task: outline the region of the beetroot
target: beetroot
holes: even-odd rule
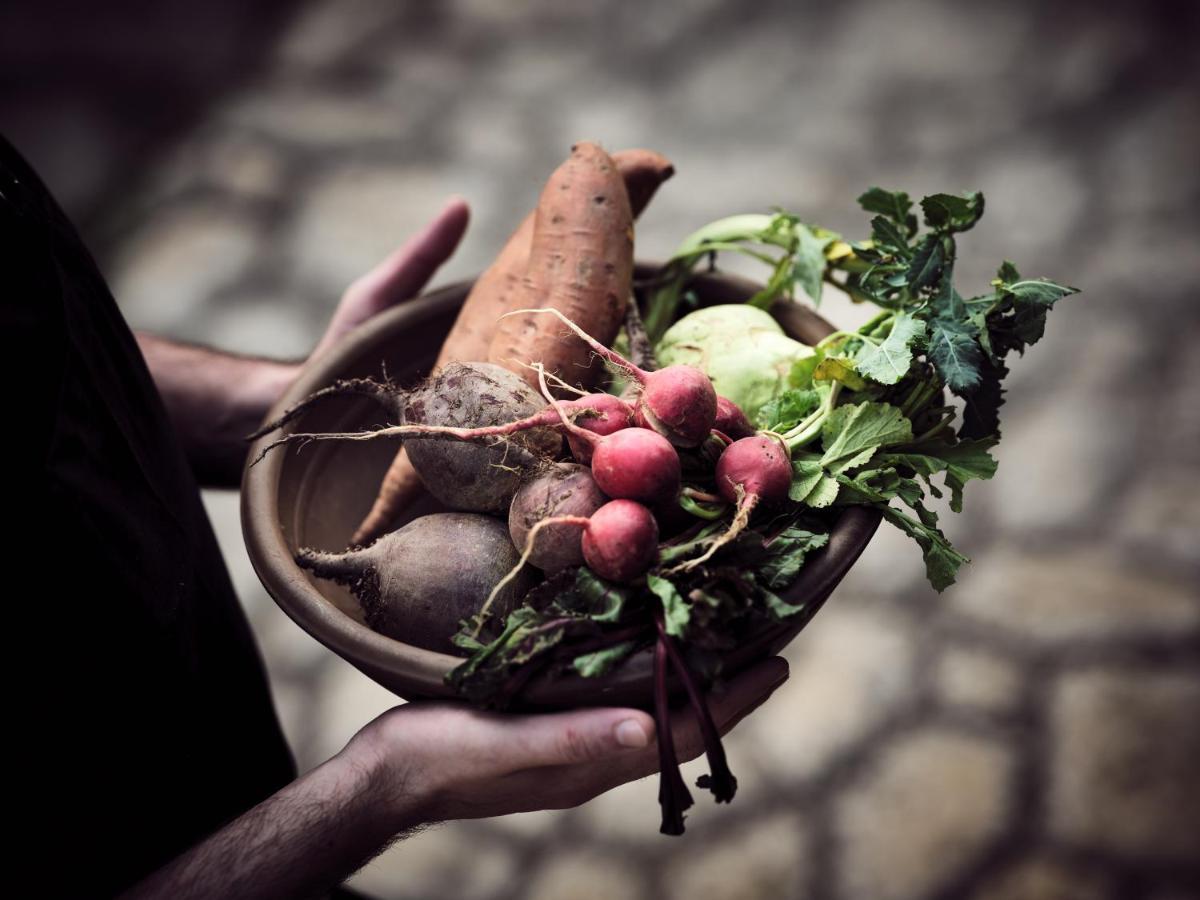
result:
[[[540,521],[561,516],[588,517],[608,501],[585,466],[560,462],[521,487],[513,498],[508,517],[509,533],[514,547],[525,548],[530,531]],[[531,564],[551,574],[584,561],[579,528],[573,524],[558,524],[539,530],[528,557]]]
[[[437,513],[420,518],[384,536],[366,548],[339,553],[330,553],[304,548],[295,555],[297,564],[319,576],[349,587],[361,604],[367,624],[375,630],[411,645],[446,653],[462,654],[450,641],[461,621],[476,613],[485,594],[518,560],[504,524],[491,517],[472,513]],[[516,606],[534,581],[527,572],[508,581],[492,602],[497,613],[504,616]]]

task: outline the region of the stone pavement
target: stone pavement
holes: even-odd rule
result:
[[[1195,17],[1184,5],[1006,4],[847,2],[831,7],[703,1],[669,5],[458,2],[400,7],[368,0],[316,0],[289,25],[255,79],[224,99],[98,223],[98,249],[134,325],[249,353],[298,356],[311,347],[341,288],[427,219],[449,192],[465,194],[476,214],[466,243],[441,280],[463,277],[484,267],[573,140],[659,148],[679,169],[638,226],[639,256],[662,257],[685,232],[717,216],[780,205],[851,234],[865,230],[852,200],[868,184],[921,190],[981,188],[989,200],[984,223],[962,242],[961,277],[982,286],[1002,257],[1085,289],[1054,312],[1046,338],[1014,367],[996,479],[972,486],[950,536],[977,562],[941,597],[924,585],[917,548],[884,529],[826,608],[788,650],[792,679],[727,741],[743,791],[729,808],[698,801],[682,840],[657,835],[654,780],[628,785],[576,810],[443,825],[396,845],[352,880],[378,898],[714,898],[1177,900],[1200,897],[1200,380],[1197,249],[1200,141]],[[299,631],[264,594],[244,557],[234,495],[210,494],[209,505],[268,662],[279,710],[303,768],[319,763],[394,699]],[[847,323],[858,313],[831,298],[826,315]]]

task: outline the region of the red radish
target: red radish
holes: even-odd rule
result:
[[[756,431],[748,420],[744,412],[732,401],[718,394],[717,401],[717,411],[713,429],[735,440],[755,435]]]
[[[790,453],[779,439],[766,435],[756,435],[737,440],[725,449],[717,463],[716,478],[718,491],[728,502],[756,504],[760,500],[776,502],[786,497],[792,480]]]
[[[601,393],[587,395],[575,401],[568,401],[564,405],[577,410],[582,409],[588,410],[574,418],[574,424],[583,429],[598,435],[606,436],[631,426],[633,418],[633,408],[625,401],[613,395]],[[573,434],[568,433],[567,440],[573,455],[580,463],[589,464],[592,458],[592,447],[587,441],[576,438]]]
[[[589,345],[597,355],[620,368],[641,387],[637,403],[639,421],[666,437],[673,445],[686,448],[698,446],[709,434],[717,413],[717,396],[710,379],[699,369],[686,365],[675,365],[651,372],[645,371],[593,338],[558,310],[551,308],[518,310],[508,314],[525,313],[548,313],[556,316]]]
[[[708,560],[716,551],[730,542],[748,525],[752,512],[760,502],[777,502],[786,497],[792,478],[790,455],[782,441],[775,437],[761,434],[735,441],[726,448],[716,465],[717,492],[729,502],[736,505],[736,513],[728,530],[714,541],[701,556],[676,566],[672,572],[687,571]]]
[[[665,501],[677,494],[681,481],[681,464],[676,450],[664,437],[649,429],[629,428],[604,437],[592,439],[592,472],[597,484],[606,495],[618,499],[639,500],[651,503]]]
[[[582,540],[583,556],[589,567],[600,577],[620,583],[632,581],[642,574],[653,564],[658,552],[658,527],[651,510],[639,503],[624,499],[615,499],[601,507],[587,520]]]
[[[604,504],[589,517],[577,516],[556,516],[543,519],[528,530],[522,554],[516,564],[493,588],[477,617],[478,627],[482,629],[492,604],[505,588],[521,571],[532,555],[540,530],[570,525],[583,528],[582,546],[584,561],[600,578],[621,583],[633,581],[644,573],[654,562],[658,554],[658,527],[653,515],[648,508],[634,501],[619,499]]]

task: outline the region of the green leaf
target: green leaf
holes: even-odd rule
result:
[[[584,677],[598,677],[607,673],[631,654],[638,644],[634,641],[624,641],[613,646],[575,657],[572,666],[577,673]]]
[[[690,616],[690,608],[673,583],[668,580],[652,574],[647,574],[647,580],[650,590],[661,600],[664,616],[664,624],[668,634],[675,637],[682,637],[687,626]]]
[[[898,408],[885,403],[865,402],[860,404],[838,406],[827,418],[822,430],[824,452],[820,464],[831,473],[836,474],[865,463],[876,449],[882,446],[912,442],[912,424]]]
[[[963,440],[973,440],[989,438],[999,439],[999,408],[1004,404],[1002,381],[1007,374],[1008,370],[1005,364],[984,359],[980,370],[981,376],[979,385],[967,399],[958,433],[959,438]]]
[[[877,216],[871,221],[872,231],[872,240],[877,250],[884,250],[903,259],[911,258],[911,251],[908,246],[907,237],[892,220],[883,216]]]
[[[1002,263],[998,271],[997,278],[997,283],[1012,283],[1020,280],[1020,276],[1015,264],[1005,259]]]
[[[580,567],[576,571],[574,584],[567,590],[559,593],[555,599],[558,606],[568,612],[589,617],[594,621],[604,623],[614,623],[621,620],[625,612],[629,596],[626,589],[602,579],[586,567]]]
[[[772,591],[760,588],[769,617],[775,621],[783,621],[801,612],[807,607],[809,603],[792,604],[785,601]]]
[[[825,358],[824,352],[819,348],[814,348],[814,354],[799,359],[794,362],[789,372],[788,381],[789,386],[793,388],[813,388],[813,376],[817,367]]]
[[[947,194],[936,194],[923,198],[921,202],[925,223],[931,228],[943,233],[950,233],[966,231],[973,227],[983,214],[984,208],[984,196],[978,192],[970,192],[962,196]]]
[[[954,583],[958,569],[970,560],[954,548],[939,529],[934,526],[913,518],[891,506],[879,506],[884,518],[914,539],[922,549],[927,577],[934,589],[940,592]],[[920,512],[928,513],[927,509]]]
[[[828,533],[811,531],[797,526],[791,526],[764,543],[765,548],[769,555],[765,561],[759,563],[757,570],[759,577],[769,588],[780,589],[785,587],[795,580],[809,552],[822,548],[828,543],[829,537]]]
[[[863,210],[885,216],[900,225],[905,227],[908,221],[912,203],[907,192],[891,192],[878,187],[871,187],[856,199]]]
[[[1079,293],[1079,289],[1042,278],[1042,279],[1023,280],[1004,284],[1003,289],[1013,296],[1018,303],[1028,303],[1048,308],[1064,297],[1072,294]]]
[[[821,399],[818,390],[810,389],[789,390],[760,407],[756,414],[755,419],[760,428],[783,433],[796,426],[811,414],[819,407]]]
[[[896,384],[907,374],[911,366],[913,357],[912,345],[925,334],[926,324],[907,313],[900,313],[894,321],[892,329],[886,339],[877,345],[866,343],[857,355],[856,364],[859,373],[881,384],[889,385]]]
[[[917,245],[904,276],[905,281],[913,292],[936,283],[942,272],[945,261],[943,239],[938,234],[929,234]]]
[[[819,306],[827,261],[825,255],[825,248],[832,240],[819,237],[807,226],[797,223],[795,227],[795,235],[797,242],[794,261],[790,273],[790,277],[794,283],[798,284],[815,304]]]
[[[978,342],[962,324],[939,319],[931,322],[931,334],[928,344],[928,356],[945,383],[957,394],[961,396],[970,394],[980,386],[981,368],[985,359]]]
[[[838,498],[838,505],[866,505],[885,504],[897,497],[910,506],[921,502],[924,498],[924,493],[919,482],[912,478],[901,476],[892,466],[861,471],[852,477],[843,474],[837,476],[840,488]]]
[[[793,459],[792,466],[793,478],[789,491],[789,498],[797,502],[803,502],[804,498],[813,490],[826,474],[818,459],[813,459]]]
[[[995,474],[997,462],[988,451],[997,443],[995,438],[971,441],[962,441],[952,444],[944,442],[927,442],[880,455],[877,461],[879,465],[903,466],[909,468],[929,481],[933,475],[946,472],[946,487],[951,491],[951,507],[954,512],[962,512],[962,493],[966,482],[973,479],[988,480]]]

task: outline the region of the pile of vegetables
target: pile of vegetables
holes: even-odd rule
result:
[[[871,218],[869,239],[852,242],[787,213],[733,216],[697,230],[649,281],[633,282],[633,220],[673,169],[660,155],[636,150],[610,156],[593,144],[579,144],[547,183],[536,208],[471,292],[428,381],[411,389],[367,379],[340,382],[315,394],[258,433],[268,434],[331,394],[358,393],[379,402],[394,424],[362,434],[288,434],[269,446],[309,439],[404,441],[375,506],[345,553],[301,550],[298,564],[352,588],[371,627],[405,642],[466,657],[447,680],[472,702],[503,708],[533,677],[600,676],[652,647],[663,833],[680,834],[692,799],[679,771],[667,724],[670,675],[682,685],[704,736],[710,773],[697,783],[721,802],[732,800],[737,786],[704,699],[703,685],[720,676],[723,655],[764,625],[806,617],[806,598],[786,595],[808,558],[821,551],[846,507],[868,506],[918,542],[932,587],[943,591],[966,559],[945,537],[929,499],[949,495],[950,510],[961,511],[965,483],[993,476],[1007,359],[1041,338],[1049,308],[1075,289],[1041,278],[1025,279],[1006,261],[984,293],[965,297],[954,286],[958,237],[984,213],[982,194],[935,194],[915,205],[905,193],[872,188],[858,199]],[[867,323],[808,346],[788,338],[770,311],[804,293],[816,304],[828,285],[879,309]],[[700,307],[689,286],[698,267],[712,267],[720,253],[745,254],[768,267],[764,287],[745,304]],[[422,486],[453,512],[431,515],[379,536]]]

